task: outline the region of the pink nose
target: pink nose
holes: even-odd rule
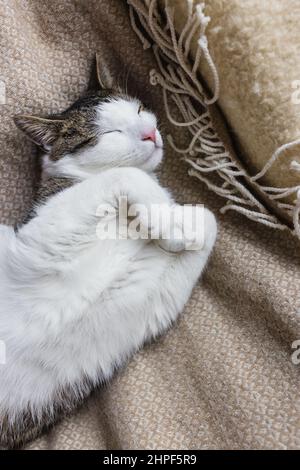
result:
[[[150,140],[154,143],[156,143],[156,130],[155,128],[149,132],[146,132],[146,133],[142,135],[142,140],[145,141]]]

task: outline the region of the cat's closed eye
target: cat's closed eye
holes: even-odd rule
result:
[[[111,130],[103,132],[102,135],[110,134],[113,133],[117,133],[115,132],[120,133],[122,133],[122,131],[117,129],[115,130]]]

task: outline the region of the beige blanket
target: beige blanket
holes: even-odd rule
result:
[[[180,320],[172,330],[136,355],[106,388],[95,393],[81,409],[55,427],[51,432],[29,445],[30,449],[155,449],[296,448],[300,448],[300,420],[299,379],[300,365],[292,364],[292,342],[300,338],[299,301],[300,271],[299,243],[287,232],[282,233],[251,222],[238,214],[229,213],[224,217],[217,213],[223,201],[187,175],[187,169],[167,145],[166,157],[161,173],[161,181],[173,191],[180,203],[204,202],[219,217],[219,235],[215,250],[204,276],[197,286]],[[0,4],[0,80],[6,84],[6,103],[0,105],[0,182],[0,222],[12,224],[20,220],[31,203],[36,172],[35,150],[14,127],[12,117],[16,112],[45,113],[61,110],[78,97],[87,85],[92,59],[96,50],[110,61],[115,74],[159,114],[164,132],[175,131],[167,122],[161,106],[161,89],[149,86],[149,71],[156,65],[151,50],[144,51],[130,24],[126,2],[118,0],[10,0]],[[186,145],[185,134],[176,132],[180,145]]]

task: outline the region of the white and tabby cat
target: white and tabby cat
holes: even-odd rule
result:
[[[20,116],[15,118],[16,124],[44,149],[42,183],[39,201],[35,206],[28,221],[16,230],[0,225],[0,339],[6,347],[6,363],[0,366],[0,447],[16,447],[33,438],[67,411],[74,407],[98,385],[110,378],[116,368],[120,366],[148,340],[164,332],[181,312],[206,263],[215,241],[217,228],[214,216],[206,208],[201,216],[204,229],[204,244],[197,250],[185,250],[185,227],[181,227],[183,242],[173,238],[156,242],[143,239],[98,239],[97,230],[99,205],[105,204],[118,209],[117,203],[120,196],[126,196],[129,204],[141,204],[149,210],[154,203],[163,207],[165,221],[167,213],[181,210],[166,190],[162,188],[153,173],[161,161],[163,154],[162,141],[154,114],[143,108],[139,101],[114,90],[107,72],[99,90],[88,94],[60,115],[43,118]],[[141,217],[140,224],[149,224],[148,230],[153,229],[153,222]]]

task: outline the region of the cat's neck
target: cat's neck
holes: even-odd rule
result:
[[[113,168],[113,166],[99,166],[99,162],[97,165],[81,165],[76,162],[73,157],[65,156],[63,159],[55,161],[50,160],[48,156],[44,155],[42,162],[42,181],[44,181],[44,184],[48,185],[47,180],[54,181],[57,179],[62,180],[64,179],[71,180],[73,183],[83,181],[91,177]],[[155,177],[154,172],[150,171],[152,172],[147,172],[149,175]]]
[[[55,161],[51,161],[48,156],[49,155],[44,155],[42,162],[42,179],[45,181],[53,179],[70,179],[74,181],[82,181],[106,169],[97,168],[93,167],[81,166],[74,162],[74,158],[66,156],[62,159]]]

